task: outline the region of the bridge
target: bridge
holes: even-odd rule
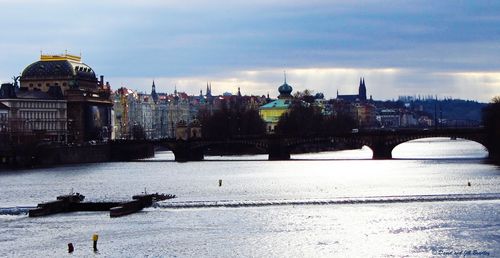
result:
[[[253,148],[269,155],[269,160],[289,160],[291,151],[295,148],[306,145],[329,145],[334,147],[339,145],[360,146],[367,145],[373,152],[373,159],[392,159],[392,150],[398,145],[405,142],[421,138],[440,137],[461,138],[477,142],[485,146],[491,157],[493,149],[487,141],[486,133],[483,128],[446,128],[444,129],[410,129],[388,130],[366,130],[357,132],[326,135],[291,136],[277,135],[236,137],[224,139],[198,139],[180,140],[170,139],[152,140],[155,144],[169,148],[174,153],[176,161],[184,162],[187,161],[200,161],[204,159],[204,153],[210,149],[231,146],[240,146]]]

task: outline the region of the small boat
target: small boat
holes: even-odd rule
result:
[[[38,204],[36,208],[28,211],[29,217],[36,217],[49,215],[58,213],[71,211],[72,204],[79,203],[84,200],[85,196],[78,193],[71,193],[67,195],[56,196],[56,201],[47,202]]]
[[[56,198],[57,200],[61,200],[66,201],[72,203],[78,203],[84,200],[85,198],[85,196],[77,192],[78,193],[73,193],[66,195],[57,196]]]

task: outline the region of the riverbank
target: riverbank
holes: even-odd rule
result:
[[[39,167],[48,167],[58,165],[102,162],[119,161],[128,161],[138,159],[149,158],[154,157],[154,148],[153,144],[141,141],[113,141],[113,142],[93,144],[69,145],[53,145],[53,144],[33,146],[23,145],[16,146],[7,151],[3,152],[0,158],[0,169],[17,169]]]

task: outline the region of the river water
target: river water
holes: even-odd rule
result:
[[[88,164],[28,170],[8,171],[0,173],[0,257],[58,257],[67,255],[67,244],[71,242],[75,246],[74,256],[135,257],[139,256],[194,257],[339,257],[465,256],[469,255],[500,257],[500,169],[483,161],[487,154],[482,146],[470,141],[439,138],[414,141],[400,145],[393,152],[394,160],[371,160],[371,150],[365,147],[359,150],[293,155],[291,161],[268,161],[265,155],[226,157],[208,157],[202,162],[175,163],[171,152],[158,152],[155,158],[136,162]],[[40,202],[54,200],[55,196],[68,193],[72,189],[85,195],[87,200],[129,200],[132,195],[142,192],[149,191],[177,194],[178,198],[161,202],[138,213],[119,218],[110,218],[107,212],[77,212],[37,218],[27,218],[26,210]],[[99,234],[98,253],[92,252],[92,234]]]

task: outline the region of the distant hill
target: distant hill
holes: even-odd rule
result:
[[[467,100],[453,99],[447,99],[443,100],[416,100],[411,102],[412,108],[417,109],[421,106],[424,112],[428,113],[434,116],[435,110],[437,114],[437,117],[449,120],[463,120],[480,122],[482,115],[482,110],[487,104],[474,101]]]

